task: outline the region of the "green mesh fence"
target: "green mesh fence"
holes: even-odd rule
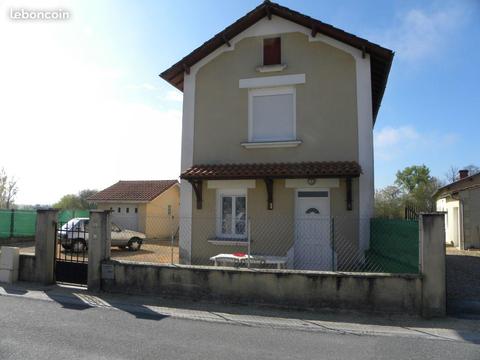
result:
[[[0,238],[10,237],[10,232],[11,212],[9,211],[1,211],[0,209]]]
[[[36,219],[36,211],[24,210],[0,210],[0,238],[19,237],[30,237],[35,235]]]
[[[372,219],[370,223],[370,249],[365,253],[369,263],[375,264],[382,272],[397,273],[419,273],[419,226],[417,220],[402,220]]]
[[[88,218],[89,216],[89,210],[64,210],[58,213],[58,220],[60,223],[64,223],[68,221],[73,218],[79,218],[83,217],[84,218]]]
[[[36,211],[28,210],[0,210],[0,238],[21,237],[31,237],[35,235],[36,223],[36,218],[37,216]],[[65,210],[59,212],[58,217],[59,222],[63,223],[75,217],[89,217],[89,210]]]

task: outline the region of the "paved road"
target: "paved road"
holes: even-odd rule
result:
[[[329,359],[476,359],[480,359],[480,346],[465,342],[403,337],[338,334],[228,324],[172,318],[97,307],[84,307],[71,304],[25,298],[0,296],[0,359],[176,359]]]

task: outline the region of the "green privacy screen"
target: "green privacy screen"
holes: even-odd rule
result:
[[[31,237],[35,235],[36,221],[36,211],[26,210],[0,210],[0,238],[19,237]],[[64,223],[75,217],[89,217],[89,210],[64,210],[59,212],[58,219],[60,223]]]
[[[83,217],[88,219],[89,215],[89,210],[64,210],[58,213],[58,220],[60,223],[64,223],[68,221],[73,218]]]
[[[374,263],[378,269],[384,272],[393,273],[419,273],[419,226],[417,220],[404,220],[372,219],[370,223],[370,247],[366,254],[369,263]]]

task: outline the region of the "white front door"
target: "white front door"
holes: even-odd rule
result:
[[[296,213],[295,226],[296,234],[294,246],[294,263],[295,269],[332,271],[333,261],[332,257],[331,238],[330,199],[328,190],[296,190]]]

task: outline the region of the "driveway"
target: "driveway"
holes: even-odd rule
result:
[[[480,314],[480,250],[468,250],[462,251],[451,247],[447,247],[446,265],[447,289],[447,305],[451,313],[474,312]]]
[[[166,240],[150,240],[146,239],[139,251],[130,251],[121,249],[114,247],[111,248],[111,258],[117,260],[126,260],[143,262],[166,263],[175,263],[179,263],[179,258],[178,245],[172,247],[170,241]]]
[[[179,263],[179,256],[178,245],[171,246],[171,242],[167,240],[158,240],[146,239],[139,251],[130,251],[126,249],[122,249],[115,247],[111,247],[111,258],[118,260],[126,260],[143,262],[164,263],[175,263]],[[35,246],[34,242],[27,242],[25,243],[20,243],[12,245],[20,248],[20,254],[35,254]],[[62,250],[62,257],[64,250]]]

